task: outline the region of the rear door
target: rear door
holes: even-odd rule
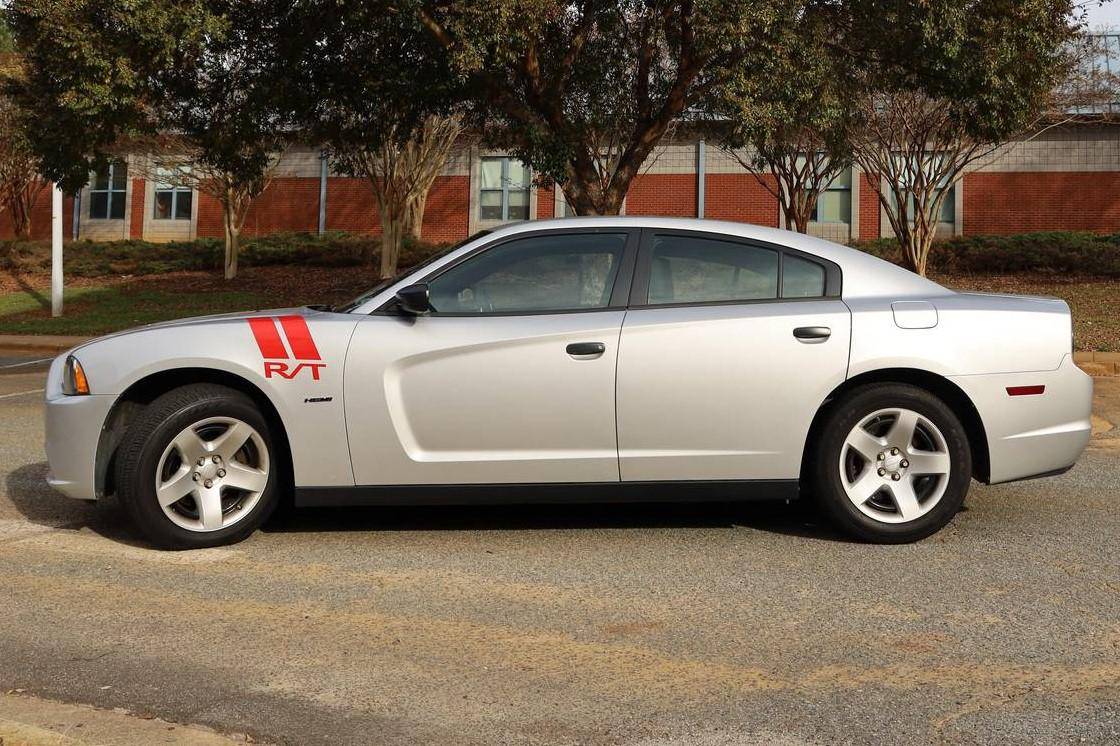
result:
[[[619,482],[615,423],[615,373],[619,338],[637,247],[638,231],[604,229],[541,231],[500,240],[427,278],[433,309],[427,316],[407,317],[387,311],[360,322],[350,345],[345,380],[347,427],[357,485],[474,483]]]
[[[807,431],[817,410],[829,392],[845,379],[850,345],[850,312],[840,298],[840,268],[825,260],[781,247],[721,235],[685,231],[645,230],[628,312],[622,329],[618,367],[618,435],[621,481],[797,479]]]

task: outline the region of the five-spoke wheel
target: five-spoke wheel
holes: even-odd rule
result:
[[[261,525],[277,503],[277,463],[268,421],[253,400],[242,392],[214,384],[194,384],[170,391],[149,404],[129,427],[117,455],[117,492],[135,521],[155,544],[172,549],[212,546],[239,541]]]
[[[232,525],[250,514],[267,486],[269,471],[268,451],[260,434],[245,422],[229,417],[211,417],[188,426],[172,439],[162,455],[156,471],[156,497],[166,516],[177,525],[192,531],[215,531]]]
[[[971,458],[966,432],[957,417],[941,399],[915,386],[891,383],[859,387],[832,404],[826,416],[810,472],[814,491],[829,514],[844,528],[866,539],[888,542],[914,541],[938,530],[950,520],[963,502],[971,476]]]

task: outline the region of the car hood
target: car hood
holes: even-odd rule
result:
[[[304,306],[287,308],[258,310],[207,315],[153,323],[124,330],[95,338],[73,348],[70,352],[74,353],[86,347],[110,339],[114,339],[148,331],[211,324],[220,324],[232,321],[239,321],[254,317],[296,315],[306,317],[321,315],[323,311]]]

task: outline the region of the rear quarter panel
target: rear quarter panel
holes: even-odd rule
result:
[[[1068,307],[1062,300],[1053,299],[973,294],[945,294],[926,299],[937,311],[937,324],[931,328],[903,329],[896,324],[891,302],[898,300],[915,300],[887,297],[844,299],[853,312],[850,376],[885,368],[915,368],[949,376],[1056,370],[1071,349],[1071,325]]]

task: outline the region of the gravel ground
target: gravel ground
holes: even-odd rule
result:
[[[884,547],[845,542],[800,506],[614,506],[332,510],[290,512],[238,547],[162,554],[145,548],[116,505],[72,502],[45,487],[39,393],[43,367],[0,368],[0,690],[20,689],[39,697],[131,711],[280,743],[518,743],[733,744],[737,743],[1120,742],[1120,432],[1120,379],[1098,379],[1098,436],[1075,470],[1058,478],[991,487],[975,485],[965,509],[943,533],[914,546]]]

